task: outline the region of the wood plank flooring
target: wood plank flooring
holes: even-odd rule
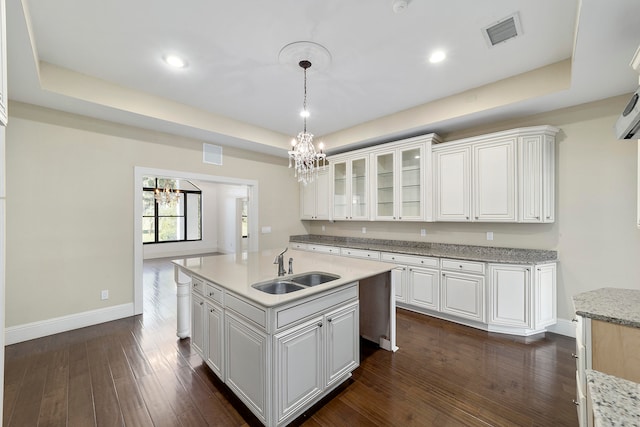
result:
[[[208,369],[190,348],[189,340],[180,340],[175,336],[176,314],[173,268],[165,259],[144,262],[144,314],[6,347],[3,425],[8,427],[47,426],[229,426],[261,425],[257,420]],[[575,407],[571,401],[575,393],[575,362],[571,356],[575,343],[573,339],[552,334],[527,339],[488,333],[398,309],[397,325],[399,352],[389,353],[363,342],[360,366],[349,381],[335,391],[332,396],[296,420],[292,425],[323,426],[574,426],[578,423]]]

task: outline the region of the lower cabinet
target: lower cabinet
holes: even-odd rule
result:
[[[225,382],[229,387],[249,408],[260,420],[266,423],[268,419],[267,402],[267,368],[269,364],[269,344],[267,334],[227,311],[225,315],[225,337],[226,377]]]
[[[532,273],[530,267],[501,265],[489,265],[489,315],[488,322],[492,324],[527,328],[531,327],[531,281]]]
[[[223,355],[224,337],[224,317],[222,307],[207,301],[205,304],[205,323],[204,330],[207,331],[206,342],[205,362],[220,379],[224,381],[224,373],[223,369],[224,363]]]
[[[349,373],[359,365],[359,347],[358,326],[359,318],[358,303],[355,302],[331,312],[289,329],[274,336],[274,351],[276,392],[278,404],[277,411],[277,423],[283,422],[332,385],[337,384]]]
[[[407,275],[408,295],[407,303],[415,306],[433,310],[439,310],[439,290],[440,286],[439,271],[435,269],[429,269],[417,267],[408,267]]]
[[[407,298],[406,297],[407,293],[406,289],[406,275],[407,267],[403,266],[398,266],[391,271],[391,278],[394,288],[396,302],[406,302]]]
[[[192,292],[191,307],[191,345],[194,350],[204,358],[205,341],[204,314],[205,313],[204,298],[196,292]]]
[[[485,323],[484,308],[484,276],[455,272],[444,272],[443,270],[441,279],[442,303],[440,310],[445,313],[472,320]]]

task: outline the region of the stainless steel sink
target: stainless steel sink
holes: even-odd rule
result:
[[[251,286],[256,289],[266,293],[273,294],[285,294],[296,291],[300,290],[305,289],[305,286],[300,285],[287,280],[274,280],[266,282],[258,283]]]
[[[309,286],[314,286],[329,282],[340,278],[340,276],[333,274],[322,272],[310,272],[295,276],[290,278],[291,281],[300,285]]]

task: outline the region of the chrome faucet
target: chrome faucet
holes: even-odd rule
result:
[[[275,258],[274,263],[278,265],[278,276],[283,276],[287,273],[284,267],[284,262],[283,255],[288,249],[288,247],[283,251]]]

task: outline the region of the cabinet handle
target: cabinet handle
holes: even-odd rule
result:
[[[528,268],[524,269],[528,272],[530,272],[530,269]]]
[[[466,216],[467,221],[469,218],[469,216]]]
[[[212,307],[210,310],[211,313],[214,313],[215,311]]]
[[[539,268],[537,268],[537,271],[541,271],[541,269]]]
[[[541,218],[538,216],[537,216],[534,218],[538,220]]]
[[[401,217],[397,218],[400,220],[403,218]]]
[[[329,318],[328,321],[330,324],[332,322],[332,318]]]
[[[396,216],[392,217],[393,220],[397,219],[394,217]]]
[[[463,265],[459,265],[459,268],[462,269],[464,268]]]
[[[476,220],[480,218],[478,217],[477,215],[475,218]]]
[[[442,273],[443,278],[445,275],[445,273]]]
[[[214,292],[210,292],[209,295],[209,296],[213,297],[211,296],[214,296]]]
[[[571,353],[571,357],[575,359],[578,359],[579,358],[578,355],[574,354],[576,353]]]
[[[570,321],[575,322],[577,323],[578,321],[579,320],[575,317]]]
[[[391,257],[392,260],[395,260],[395,257]]]
[[[202,300],[201,302],[200,300],[199,305],[202,306],[203,304]]]
[[[577,406],[580,406],[579,402],[578,402],[574,399],[572,399],[572,403]]]
[[[551,219],[551,217],[549,216],[547,216],[546,219]]]
[[[318,327],[322,327],[323,325],[321,322],[317,324]]]

